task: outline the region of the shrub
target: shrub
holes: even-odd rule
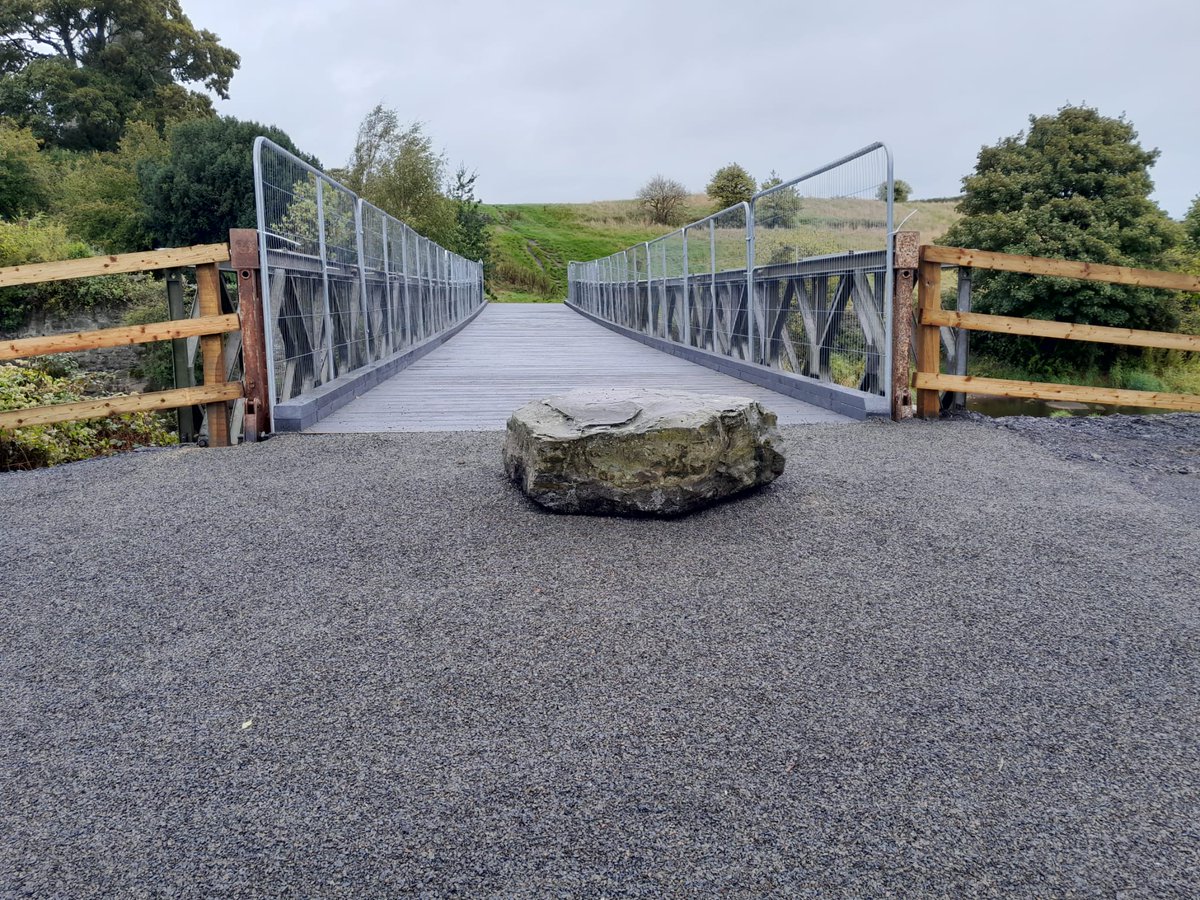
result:
[[[148,390],[160,390],[174,387],[174,372],[172,342],[167,340],[136,345],[139,362],[138,370],[132,373],[146,379]],[[168,307],[163,291],[159,291],[157,295],[134,307],[124,317],[124,325],[131,326],[162,322],[170,319]]]
[[[102,307],[133,305],[145,301],[149,295],[159,290],[152,276],[146,275],[113,275],[53,282],[0,289],[0,331],[15,331],[36,311],[64,314]],[[93,248],[70,237],[62,224],[40,215],[27,220],[11,222],[0,221],[0,267],[94,256]]]
[[[107,455],[141,446],[163,446],[176,443],[176,439],[159,413],[138,413],[123,416],[12,429],[0,429],[0,471],[25,470]],[[83,400],[92,386],[84,376],[52,373],[35,362],[0,365],[0,409],[11,410]]]
[[[1161,379],[1147,371],[1118,362],[1110,371],[1110,378],[1114,386],[1122,389],[1161,392],[1166,390],[1166,386]]]

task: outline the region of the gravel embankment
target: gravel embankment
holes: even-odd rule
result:
[[[0,894],[50,896],[176,895],[755,896],[1194,896],[1200,879],[1200,491],[1198,417],[1174,417],[1189,473],[1154,471],[1149,491],[1112,459],[1123,439],[1071,423],[1055,436],[965,421],[787,429],[788,471],[774,486],[744,500],[678,521],[587,519],[543,514],[503,481],[498,434],[288,437],[238,449],[154,451],[0,479]],[[1070,459],[1081,437],[1103,460]]]

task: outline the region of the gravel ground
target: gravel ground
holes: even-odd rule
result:
[[[1118,444],[1139,459],[1143,445],[1086,423],[999,427],[962,420],[787,429],[788,472],[749,498],[675,522],[567,518],[539,512],[502,480],[499,434],[294,436],[230,450],[173,449],[0,477],[0,894],[79,897],[123,895],[814,896],[1195,896],[1200,878],[1200,493],[1198,417],[1173,417],[1190,473],[1157,472],[1152,493],[1115,460]]]

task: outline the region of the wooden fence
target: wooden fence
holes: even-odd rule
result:
[[[229,402],[245,397],[244,438],[251,442],[270,430],[257,234],[255,230],[240,229],[230,232],[230,244],[217,244],[0,268],[0,288],[103,275],[154,271],[195,267],[199,318],[4,341],[0,342],[0,362],[43,355],[199,337],[203,375],[203,385],[0,412],[0,428],[9,429],[129,413],[204,405],[207,409],[210,446],[229,446]],[[244,381],[226,381],[223,337],[241,331]],[[221,266],[231,262],[238,279],[239,313],[221,313]]]
[[[1160,289],[1200,292],[1200,278],[1184,274],[923,244],[919,254],[919,304],[915,340],[917,365],[911,386],[916,389],[916,415],[929,418],[939,415],[939,390],[1008,397],[1097,403],[1200,412],[1200,395],[1092,387],[942,374],[940,327],[1038,337],[1106,343],[1137,347],[1200,352],[1200,335],[1146,331],[946,310],[941,308],[941,282],[943,265],[1051,276]],[[899,322],[902,304],[898,293],[896,311]],[[907,358],[906,345],[901,350]]]

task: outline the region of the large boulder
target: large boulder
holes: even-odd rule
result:
[[[530,498],[549,509],[566,513],[643,516],[674,516],[707,506],[774,480],[784,469],[785,458],[778,448],[775,414],[749,398],[642,389],[638,390],[579,390],[527,404],[513,414],[508,423],[504,454],[506,472]]]

